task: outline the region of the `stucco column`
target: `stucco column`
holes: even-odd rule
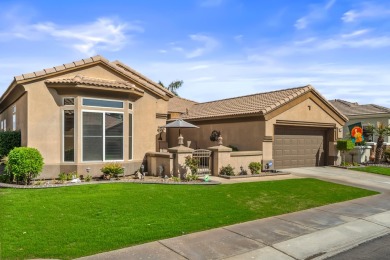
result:
[[[212,175],[218,175],[219,173],[219,169],[223,166],[227,166],[230,162],[230,153],[232,152],[232,148],[226,147],[221,144],[221,145],[210,147],[207,149],[212,151],[212,166],[211,171],[212,169]]]
[[[188,156],[192,156],[194,149],[181,145],[172,148],[168,148],[168,152],[172,153],[173,155],[173,176],[178,176],[176,177],[182,178],[185,173],[187,172],[187,168],[185,164],[185,158]]]

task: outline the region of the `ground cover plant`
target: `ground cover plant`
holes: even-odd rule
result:
[[[192,185],[144,185],[128,183],[100,184],[47,189],[0,189],[0,239],[2,259],[58,258],[59,259],[68,259],[116,249],[147,242],[246,221],[292,212],[328,204],[376,194],[375,192],[313,179],[293,179],[289,180],[202,186]]]
[[[390,169],[389,167],[371,166],[366,166],[368,167],[351,168],[351,170],[363,172],[372,173],[377,174],[390,176]]]

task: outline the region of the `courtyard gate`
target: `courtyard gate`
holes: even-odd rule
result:
[[[199,164],[198,165],[198,169],[197,174],[202,176],[203,175],[207,174],[211,175],[211,151],[204,149],[197,149],[199,150],[194,150],[192,157],[198,160]]]

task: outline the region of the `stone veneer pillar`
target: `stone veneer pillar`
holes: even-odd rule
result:
[[[177,177],[182,178],[185,173],[187,172],[187,168],[185,164],[185,158],[188,156],[192,156],[194,149],[181,145],[172,148],[168,148],[168,152],[172,153],[173,155],[173,176]]]

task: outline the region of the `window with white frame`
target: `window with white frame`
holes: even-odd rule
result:
[[[75,134],[74,127],[75,123],[74,122],[74,110],[64,110],[63,115],[63,160],[66,162],[73,162],[74,160],[74,132]]]
[[[3,120],[4,124],[3,122],[4,130],[5,131],[7,131],[6,120],[6,119]]]
[[[12,113],[13,111],[12,120],[12,128],[14,132],[16,129],[16,106],[13,106]]]
[[[83,146],[82,150],[83,154],[83,161],[98,161],[119,160],[123,160],[123,113],[94,111],[82,111],[82,124],[83,130],[82,132]]]

